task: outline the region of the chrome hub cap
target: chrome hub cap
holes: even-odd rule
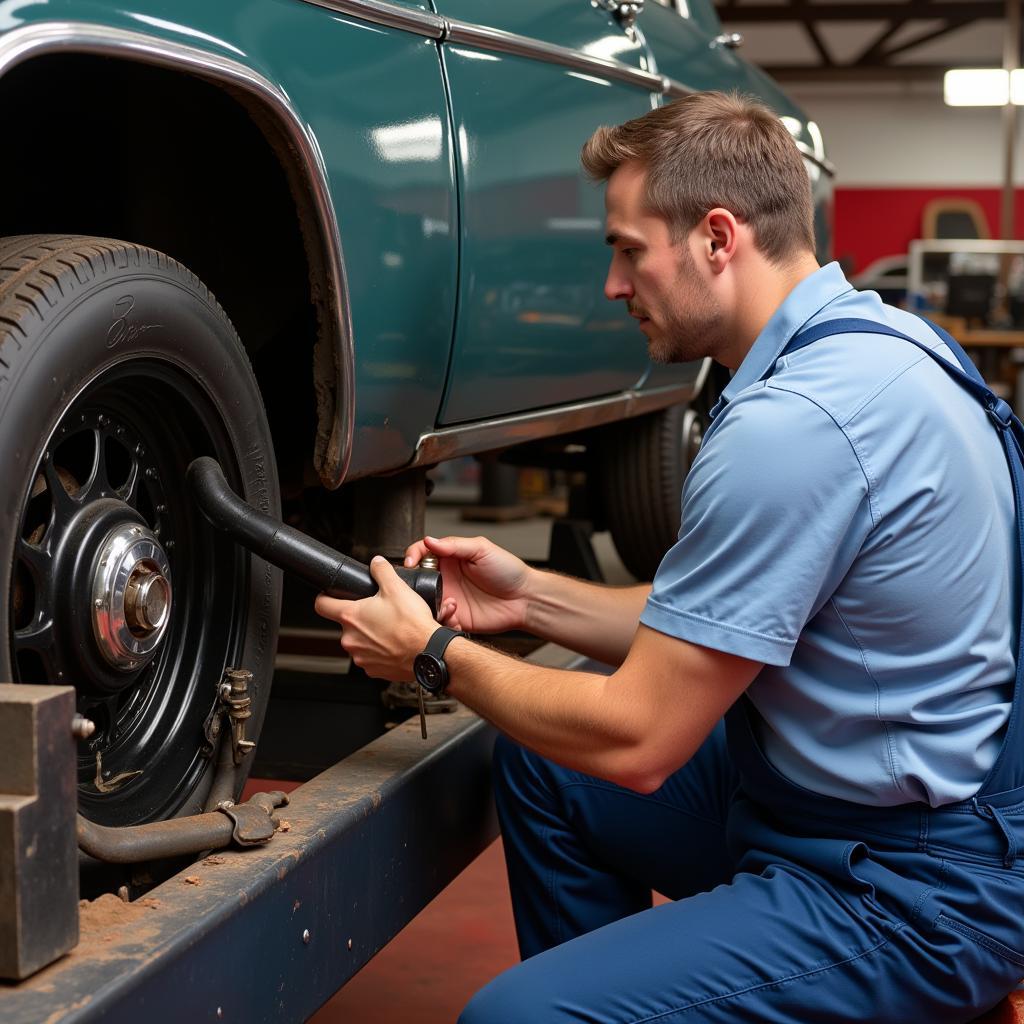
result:
[[[96,561],[92,579],[93,611],[92,618],[94,634],[102,656],[114,668],[127,672],[135,670],[154,653],[165,633],[170,617],[172,594],[169,562],[157,538],[148,528],[134,524],[124,524],[112,530],[102,544]]]

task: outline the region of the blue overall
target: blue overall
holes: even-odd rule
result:
[[[791,782],[772,766],[760,748],[751,700],[741,697],[689,762],[649,797],[561,767],[502,738],[495,751],[495,786],[523,961],[480,990],[459,1019],[465,1024],[624,1024],[721,1021],[818,1022],[958,1022],[971,1020],[1003,998],[1024,976],[1024,738],[1021,734],[1021,627],[1012,707],[999,755],[975,797],[935,808],[921,802],[879,808],[820,795]],[[873,321],[843,319],[814,326],[793,338],[783,355],[831,335],[851,332],[895,335],[921,348],[984,406],[1007,451],[1017,515],[1019,556],[1024,564],[1024,430],[1006,403],[992,395],[956,341],[935,327],[962,365],[961,371],[913,338]],[[675,901],[651,908],[651,888]]]

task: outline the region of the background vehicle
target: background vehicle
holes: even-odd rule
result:
[[[209,530],[186,493],[183,470],[196,455],[213,454],[248,501],[357,554],[400,551],[422,526],[426,468],[449,457],[533,445],[534,457],[556,463],[568,444],[588,451],[595,521],[610,524],[627,566],[646,575],[676,531],[679,486],[720,378],[710,365],[652,366],[626,312],[604,301],[603,192],[581,178],[578,150],[597,124],[620,122],[693,89],[736,88],[758,94],[777,109],[805,155],[817,202],[819,245],[827,252],[830,171],[815,127],[723,38],[709,0],[641,5],[602,0],[527,0],[483,5],[465,0],[248,0],[230,5],[139,0],[120,6],[62,1],[8,6],[0,13],[0,98],[6,141],[0,186],[0,468],[5,487],[0,532],[0,617],[8,623],[8,642],[0,647],[0,679],[73,684],[97,732],[79,745],[82,813],[103,824],[128,824],[196,812],[207,798],[213,763],[202,729],[224,666],[242,663],[254,673],[252,736],[257,736],[270,689],[281,599],[280,573]],[[156,605],[125,606],[109,576],[115,570],[156,598]]]

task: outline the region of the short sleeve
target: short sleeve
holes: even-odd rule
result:
[[[737,397],[725,410],[695,460],[683,488],[681,529],[677,541],[662,560],[640,622],[660,632],[771,665],[788,665],[802,629],[839,585],[872,527],[868,477],[851,439],[826,411],[802,394],[762,385]]]

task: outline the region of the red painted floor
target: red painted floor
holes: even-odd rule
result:
[[[498,840],[439,895],[405,929],[310,1020],[312,1024],[453,1024],[470,996],[490,978],[518,961],[502,848]]]

